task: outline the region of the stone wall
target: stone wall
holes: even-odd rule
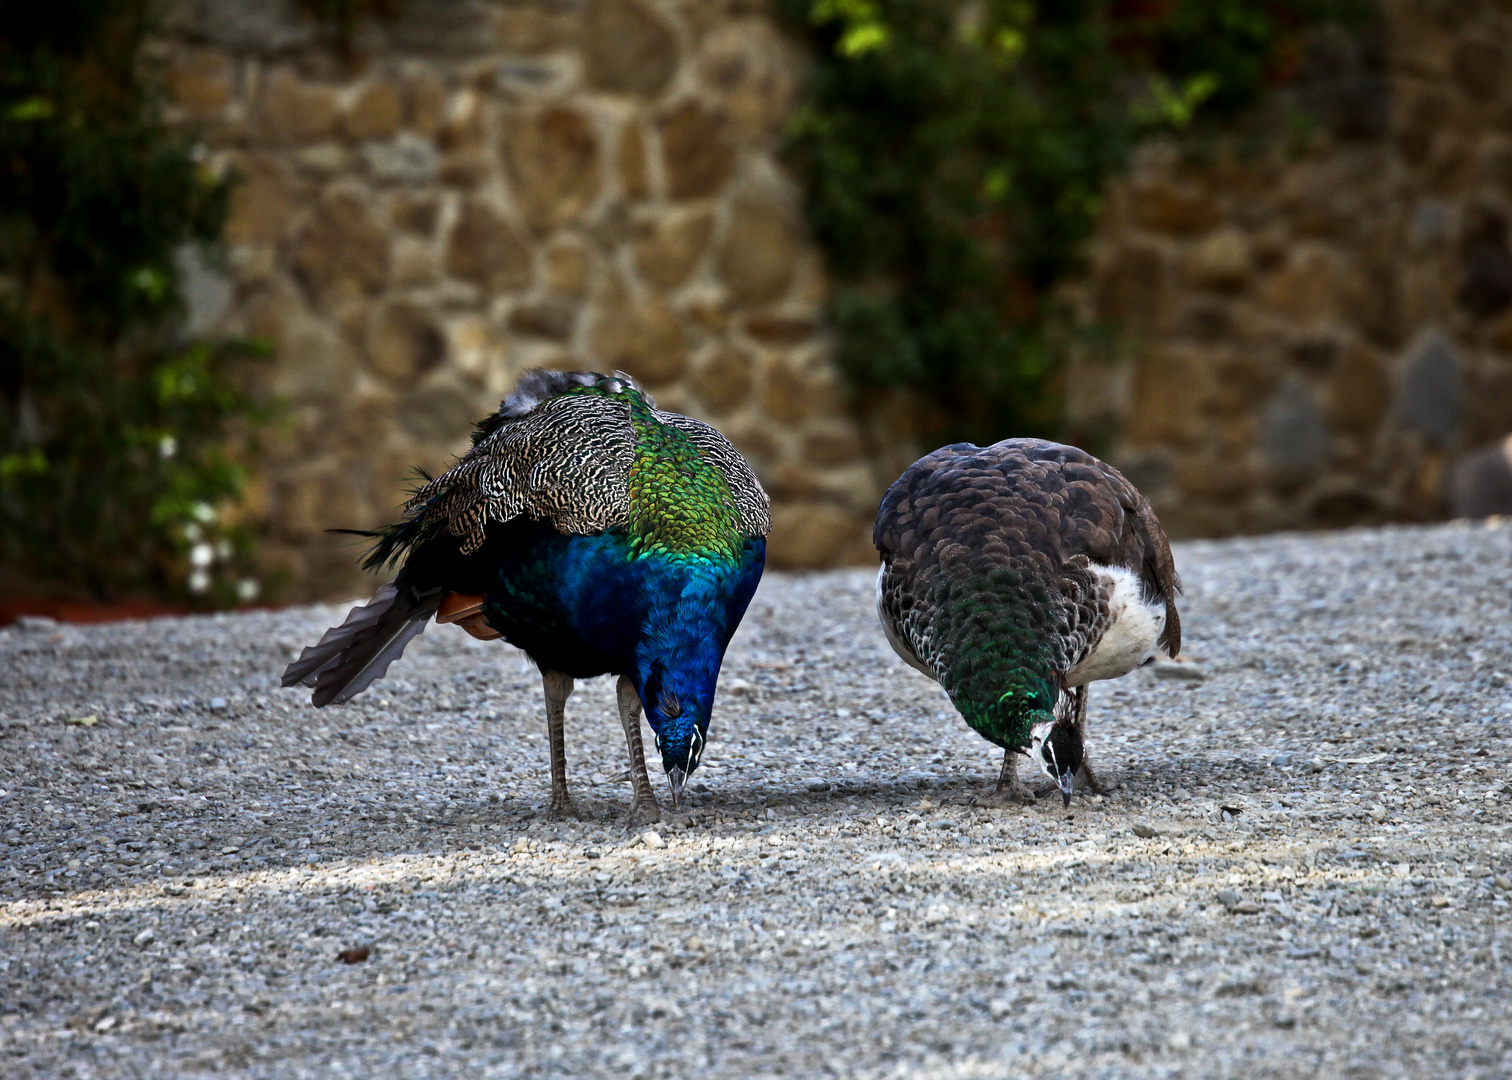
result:
[[[1512,430],[1512,263],[1507,233],[1512,214],[1512,79],[1505,71],[1512,42],[1512,3],[1445,0],[1388,0],[1380,40],[1327,36],[1316,44],[1300,93],[1324,128],[1254,160],[1232,146],[1206,158],[1163,145],[1144,147],[1129,178],[1113,192],[1084,299],[1090,313],[1118,321],[1129,335],[1121,361],[1082,360],[1071,379],[1073,416],[1081,430],[1115,432],[1111,454],[1148,493],[1173,533],[1206,535],[1442,516],[1445,474],[1453,459]]]
[[[917,451],[904,424],[877,413],[863,426],[848,413],[819,319],[825,287],[820,256],[803,232],[797,189],[776,158],[780,130],[800,94],[805,46],[778,33],[762,0],[403,0],[396,22],[366,21],[348,53],[279,0],[178,0],[163,47],[178,119],[203,133],[212,165],[242,174],[230,230],[229,281],[190,261],[195,325],[263,335],[276,347],[270,386],[290,404],[290,429],[271,447],[255,495],[270,525],[269,560],[289,571],[292,598],[358,591],[352,547],[321,532],[389,521],[413,466],[442,467],[526,366],[622,367],[646,382],[662,405],[714,421],[748,454],[775,500],[774,566],[811,567],[872,560],[868,526],[880,492]],[[1268,149],[1144,147],[1130,176],[1115,187],[1079,298],[1090,315],[1118,323],[1124,336],[1112,359],[1079,358],[1069,375],[1071,427],[1131,473],[1177,536],[1441,516],[1444,472],[1458,456],[1512,429],[1512,78],[1504,74],[1512,28],[1510,0],[1387,0],[1381,35],[1322,35],[1292,96],[1322,122],[1308,135],[1267,141]]]
[[[184,0],[173,11],[164,48],[175,118],[203,134],[213,166],[241,174],[230,225],[230,284],[191,264],[190,289],[198,325],[265,336],[276,350],[269,383],[289,407],[289,430],[270,447],[257,488],[257,508],[270,524],[267,558],[287,572],[293,599],[361,590],[350,543],[323,533],[328,527],[367,527],[391,520],[413,467],[442,468],[525,368],[540,365],[625,369],[647,384],[661,406],[712,420],[749,456],[774,499],[773,565],[812,567],[870,558],[869,522],[888,476],[846,409],[818,319],[825,289],[819,256],[802,231],[798,190],[774,158],[781,126],[794,106],[804,47],[781,37],[758,0],[405,0],[395,21],[366,21],[346,54],[294,7],[271,0]]]

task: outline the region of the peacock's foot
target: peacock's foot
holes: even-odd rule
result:
[[[658,803],[653,798],[650,802],[637,799],[631,806],[627,820],[627,826],[632,829],[642,826],[660,822],[663,817],[662,811]]]
[[[564,795],[560,796],[553,796],[547,812],[547,819],[550,821],[583,820],[583,816],[574,805],[568,796]]]
[[[1085,761],[1075,777],[1075,785],[1074,790],[1080,791],[1084,790],[1095,795],[1107,795],[1111,789],[1110,785],[1103,784],[1092,770],[1089,764]]]

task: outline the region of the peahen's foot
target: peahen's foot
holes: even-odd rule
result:
[[[1000,786],[990,793],[971,797],[970,805],[988,809],[1030,805],[1036,802],[1035,794],[1021,787],[1016,789]]]
[[[636,800],[631,807],[627,820],[627,826],[632,829],[660,822],[663,816],[660,806],[653,798],[649,803],[643,800]]]
[[[552,822],[571,820],[583,820],[582,816],[569,798],[565,793],[559,796],[553,796],[547,812],[547,819]]]

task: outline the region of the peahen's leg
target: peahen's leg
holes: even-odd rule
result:
[[[996,788],[992,794],[974,799],[975,805],[988,807],[1029,804],[1035,802],[1035,796],[1023,786],[1018,774],[1018,752],[1006,749]]]
[[[1083,685],[1075,689],[1075,706],[1072,719],[1072,723],[1079,731],[1082,736],[1083,752],[1083,759],[1078,778],[1082,781],[1086,789],[1096,794],[1105,794],[1106,790],[1097,779],[1090,764],[1090,756],[1087,749],[1087,712],[1089,696],[1089,686]]]
[[[574,680],[563,673],[551,670],[542,670],[546,708],[552,784],[548,817],[553,820],[577,816],[569,795],[566,777],[564,734],[564,720],[565,704],[574,687]]]
[[[650,783],[644,758],[641,728],[642,703],[633,682],[622,675],[617,681],[617,694],[619,713],[625,734],[630,762],[630,773],[633,789],[633,802],[630,814],[630,825],[648,824],[660,820],[660,807]]]

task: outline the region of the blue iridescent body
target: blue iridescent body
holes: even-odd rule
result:
[[[632,679],[665,759],[686,761],[694,726],[702,743],[707,730],[723,654],[763,574],[766,539],[745,539],[735,559],[672,556],[654,551],[636,556],[625,530],[619,527],[596,535],[565,536],[543,522],[516,522],[487,543],[494,579],[485,592],[485,618],[512,644],[530,654],[541,666],[578,678],[614,673]],[[662,704],[673,700],[682,707],[678,716],[667,717]]]

